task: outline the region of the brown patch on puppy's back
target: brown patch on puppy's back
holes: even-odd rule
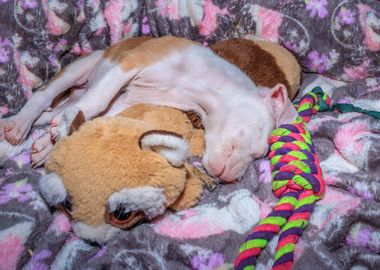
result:
[[[139,46],[143,43],[153,38],[154,37],[143,36],[145,37],[135,37],[122,40],[116,43],[105,50],[104,57],[112,60],[116,60],[118,58],[119,54],[125,51],[131,50]]]
[[[166,56],[186,48],[197,43],[187,39],[178,37],[166,36],[165,37],[140,40],[129,46],[129,40],[122,41],[108,48],[105,53],[105,58],[107,58],[114,62],[119,62],[124,70],[126,71],[147,66],[158,61]]]

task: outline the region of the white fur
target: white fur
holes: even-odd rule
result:
[[[127,211],[143,211],[147,217],[151,219],[155,217],[164,213],[166,206],[166,200],[164,195],[164,191],[162,188],[158,188],[147,186],[146,187],[134,188],[125,188],[120,191],[115,193],[110,196],[108,200],[108,204],[109,212],[115,211],[119,205],[123,205]]]
[[[84,239],[90,240],[96,242],[100,244],[103,244],[112,237],[112,236],[121,231],[121,230],[111,225],[107,224],[102,224],[96,227],[92,226],[90,226],[82,222],[74,222],[72,226],[73,228],[74,233],[78,236]]]
[[[99,64],[99,70],[94,71],[97,76],[91,75],[88,84],[88,91],[83,96],[75,105],[77,107],[82,111],[87,119],[91,119],[107,109],[113,98],[119,93],[121,88],[131,80],[138,73],[139,69],[134,69],[126,71],[117,63],[113,63],[106,59],[102,59]]]
[[[39,184],[40,191],[43,197],[49,205],[54,206],[55,206],[65,201],[67,194],[66,190],[61,179],[57,174],[51,173],[50,174],[42,175],[40,179]]]
[[[141,145],[143,150],[148,150],[146,149],[152,150],[158,153],[167,159],[169,163],[175,166],[182,166],[187,158],[190,156],[189,145],[185,140],[175,136],[168,134],[153,133],[147,135],[143,137],[141,141]]]

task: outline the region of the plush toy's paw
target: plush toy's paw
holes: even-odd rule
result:
[[[51,173],[46,175],[41,176],[39,183],[39,188],[42,195],[45,200],[48,204],[52,206],[56,206],[65,201],[67,197],[67,193],[65,188],[61,179],[57,174]]]
[[[123,207],[125,212],[138,211],[142,211],[150,219],[154,218],[164,213],[166,206],[166,199],[164,195],[164,189],[147,186],[146,187],[134,188],[125,188],[120,191],[115,193],[110,196],[108,200],[108,204],[109,212],[113,212],[120,207]]]

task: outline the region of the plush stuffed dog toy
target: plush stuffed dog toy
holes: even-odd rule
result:
[[[167,209],[178,210],[190,207],[197,203],[202,191],[202,181],[193,171],[193,167],[186,162],[190,155],[202,155],[204,147],[204,130],[195,128],[185,113],[173,108],[167,107],[141,104],[133,106],[115,117],[109,118],[99,118],[86,123],[74,134],[60,141],[52,151],[45,165],[47,174],[40,179],[40,189],[43,196],[50,205],[62,209],[73,218],[73,229],[78,236],[98,242],[103,242],[119,229],[128,229],[143,220],[155,218],[160,215]]]
[[[203,183],[186,160],[191,155],[202,155],[204,148],[204,133],[200,119],[196,114],[182,112],[174,108],[140,104],[129,108],[116,117],[100,118],[86,123],[75,133],[59,142],[50,154],[45,166],[47,174],[41,178],[40,185],[42,195],[50,205],[60,208],[74,219],[73,227],[76,234],[81,237],[99,242],[103,242],[120,229],[128,229],[143,220],[149,220],[163,213],[166,209],[179,210],[196,204],[202,192]],[[300,68],[292,55],[280,46],[265,42],[255,42],[239,38],[214,44],[211,48],[218,54],[239,67],[259,85],[271,88],[278,83],[286,84],[290,97],[294,98],[300,82]]]

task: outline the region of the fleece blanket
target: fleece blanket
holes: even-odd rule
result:
[[[304,74],[300,95],[316,86],[321,86],[331,97],[333,102],[348,103],[370,111],[380,111],[380,5],[378,1],[332,1],[322,0],[290,1],[286,0],[272,1],[235,0],[231,1],[205,0],[190,1],[162,0],[112,0],[108,1],[88,0],[67,1],[53,0],[0,0],[0,113],[4,118],[17,112],[34,91],[66,64],[79,56],[104,47],[126,37],[140,35],[162,36],[168,34],[188,37],[208,45],[218,40],[234,37],[261,38],[283,44],[297,56],[305,72],[316,72],[323,75]],[[265,158],[252,162],[245,176],[237,183],[217,186],[214,190],[205,190],[200,203],[195,207],[176,213],[169,213],[152,222],[118,234],[103,246],[81,240],[72,234],[69,220],[62,214],[50,210],[39,195],[38,180],[44,169],[31,170],[28,149],[4,163],[0,169],[0,269],[231,269],[238,249],[251,228],[270,211],[276,200],[272,194],[269,161]],[[340,113],[336,111],[317,114],[308,125],[313,138],[326,180],[327,190],[324,199],[318,202],[308,227],[297,246],[294,269],[380,269],[380,122],[369,115],[357,113]],[[273,261],[273,254],[277,239],[275,237],[258,261],[257,269],[269,269]],[[30,136],[36,137],[40,135],[37,129]]]

